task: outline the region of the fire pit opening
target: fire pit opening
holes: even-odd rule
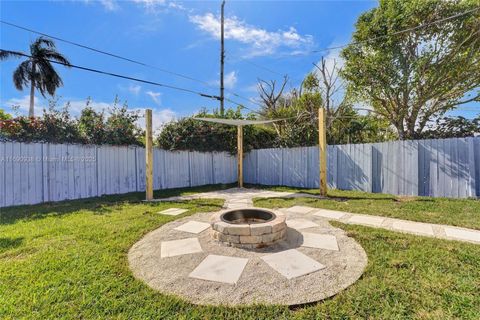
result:
[[[263,223],[274,220],[276,217],[275,213],[264,210],[254,209],[237,209],[235,210],[229,211],[221,215],[221,220],[228,223],[233,224],[252,224]]]
[[[285,221],[286,219],[284,214],[280,212],[275,212],[263,209],[245,208],[239,208],[215,214],[212,218],[211,229],[211,234],[214,239],[222,243],[230,246],[246,248],[260,248],[272,245],[278,242],[286,239],[286,233],[287,227]]]

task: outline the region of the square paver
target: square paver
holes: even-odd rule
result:
[[[203,251],[197,238],[189,238],[185,239],[168,241],[161,242],[161,258],[170,257],[181,255],[196,253]]]
[[[381,226],[381,225],[385,219],[385,218],[363,215],[353,215],[348,221],[348,222],[356,224],[377,226]]]
[[[188,209],[174,208],[171,208],[158,212],[160,214],[167,215],[176,216],[188,211]]]
[[[340,219],[345,216],[346,213],[338,211],[329,210],[323,209],[321,209],[312,214],[315,216],[318,216],[330,219]]]
[[[288,227],[295,229],[304,229],[309,228],[316,227],[319,225],[309,220],[303,219],[287,219],[286,223]]]
[[[433,236],[434,234],[432,226],[427,224],[414,222],[402,221],[396,221],[392,224],[392,228],[402,231],[415,233]]]
[[[458,239],[477,242],[480,242],[480,231],[473,231],[450,227],[445,227],[445,232],[448,237],[456,238]]]
[[[297,250],[295,249],[291,249],[284,251],[264,256],[262,258],[268,265],[288,279],[295,278],[304,275],[309,274],[322,269],[326,266],[318,262]]]
[[[234,284],[238,281],[249,259],[243,258],[214,255],[209,255],[190,273],[189,277],[205,280],[225,283]]]
[[[173,229],[175,230],[187,232],[197,234],[202,232],[210,227],[209,223],[194,221],[190,221],[186,223],[179,226]]]
[[[294,213],[298,213],[303,214],[308,213],[314,210],[314,208],[305,206],[295,206],[288,208],[285,210]]]
[[[339,249],[336,237],[334,235],[324,234],[306,233],[302,233],[303,239],[302,246],[306,247],[323,249],[330,250],[339,251]]]

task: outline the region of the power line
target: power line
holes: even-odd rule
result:
[[[168,74],[172,75],[193,81],[201,83],[205,85],[210,85],[208,82],[194,78],[190,76],[175,72],[162,68],[142,62],[137,60],[125,57],[112,53],[98,49],[85,45],[72,41],[38,31],[25,27],[5,21],[0,19],[0,23],[10,26],[33,33],[43,36],[47,37],[85,49],[89,50],[105,55],[129,62],[146,67],[152,68]]]
[[[396,35],[405,33],[424,28],[433,25],[467,15],[480,9],[480,7],[476,7],[476,8],[444,18],[427,23],[414,27],[409,28],[397,31],[390,34],[375,37],[363,40],[352,42],[348,44],[337,46],[319,49],[310,51],[312,53],[316,53],[320,52],[340,49],[346,47],[350,45],[355,45],[363,43],[390,37]]]
[[[167,84],[151,81],[118,74],[100,70],[82,66],[72,64],[68,64],[52,60],[44,59],[49,62],[66,66],[82,70],[115,77],[129,80],[148,84],[167,88],[194,94],[204,97],[217,100],[220,98],[214,95],[207,94],[193,90]],[[0,51],[11,53],[16,55],[20,55],[25,57],[32,58],[32,56],[25,54],[20,52],[0,49]]]
[[[476,8],[444,18],[427,23],[414,27],[409,28],[397,31],[390,34],[374,37],[367,39],[353,42],[342,45],[323,48],[312,50],[305,52],[305,55],[309,55],[321,52],[336,50],[344,48],[350,45],[356,45],[380,39],[387,38],[392,36],[409,32],[420,29],[443,22],[458,18],[467,15],[476,11],[480,10],[480,7],[476,7]],[[281,75],[280,73],[273,70],[265,66],[255,63],[249,61],[244,58],[240,58],[240,60],[244,61],[256,67],[270,72],[274,74]],[[291,57],[291,55],[276,56],[279,58]]]
[[[105,55],[118,59],[139,65],[161,71],[162,72],[182,78],[202,84],[209,87],[217,87],[208,82],[198,79],[191,76],[161,68],[157,66],[142,62],[138,60],[133,59],[118,55],[113,53],[98,49],[69,40],[48,34],[29,28],[0,19],[0,23],[16,28],[43,36],[72,45],[88,50]],[[225,88],[225,92],[226,91],[237,97],[245,100],[251,102],[251,100],[236,93],[229,89]]]

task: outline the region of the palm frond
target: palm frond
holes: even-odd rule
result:
[[[56,61],[68,67],[70,67],[70,63],[67,58],[58,52],[54,50],[46,48],[42,48],[39,52],[39,56],[41,56],[45,58],[46,59]]]
[[[63,82],[58,74],[52,65],[49,61],[39,61],[37,67],[37,71],[39,75],[38,84],[39,89],[42,94],[45,92],[53,96],[57,88],[63,85]]]
[[[20,52],[5,50],[1,50],[0,48],[0,60],[5,60],[11,57],[15,58],[19,58],[23,57],[23,54]]]
[[[23,90],[24,87],[28,86],[31,76],[31,62],[32,61],[28,60],[21,63],[14,72],[13,75],[13,80],[15,87],[19,90]]]

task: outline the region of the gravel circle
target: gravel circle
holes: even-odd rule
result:
[[[344,230],[333,227],[323,218],[310,215],[287,213],[287,219],[309,219],[319,226],[300,230],[304,232],[336,235],[340,251],[301,247],[302,237],[300,232],[288,227],[287,240],[266,248],[251,250],[224,246],[211,238],[209,228],[198,235],[173,229],[189,221],[209,222],[213,213],[200,213],[170,222],[149,233],[131,247],[128,254],[129,265],[135,277],[143,281],[152,288],[166,294],[177,295],[194,304],[211,305],[235,305],[266,304],[297,305],[315,302],[332,296],[345,289],[359,279],[367,264],[367,256],[364,250],[354,239],[347,236]],[[236,285],[196,279],[187,276],[210,254],[235,257],[248,258],[248,262]],[[262,260],[262,256],[294,248],[327,267],[312,273],[288,280]],[[197,237],[204,252],[164,258],[160,257],[160,242]]]

